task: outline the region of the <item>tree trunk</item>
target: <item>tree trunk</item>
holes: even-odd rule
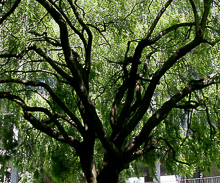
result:
[[[113,167],[112,168],[110,167],[108,168],[104,168],[106,169],[102,170],[98,176],[97,181],[98,179],[98,183],[118,183],[118,174],[117,170]]]
[[[81,155],[81,164],[85,175],[87,180],[87,183],[118,183],[118,178],[119,172],[117,168],[117,164],[119,164],[114,159],[107,161],[103,161],[103,165],[98,175],[94,161],[91,157],[88,157],[88,151],[85,151],[85,154],[84,159]]]
[[[86,177],[87,183],[98,183],[97,180],[97,173],[96,168],[94,162],[92,165],[88,167],[87,165],[86,169],[84,165],[83,170],[84,172]]]
[[[123,168],[120,158],[118,158],[106,152],[105,153],[103,160],[102,166],[98,174],[97,171],[96,166],[94,158],[94,141],[91,139],[87,139],[87,141],[84,141],[82,144],[83,147],[79,154],[82,167],[84,173],[87,181],[87,183],[118,183],[119,179],[119,174],[120,172]]]
[[[88,142],[84,141],[82,151],[80,153],[80,160],[82,167],[84,173],[88,183],[97,183],[97,172],[94,159],[94,141],[90,139]]]
[[[117,158],[113,156],[108,154],[109,153],[105,153],[104,159],[102,165],[102,166],[97,179],[98,181],[98,183],[118,183],[118,180],[120,171],[118,171],[119,169],[119,164],[120,164],[118,159]]]

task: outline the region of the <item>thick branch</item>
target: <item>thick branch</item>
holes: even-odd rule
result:
[[[68,31],[66,23],[62,16],[51,4],[44,0],[37,0],[50,14],[57,23],[59,25],[60,31],[60,35],[61,43],[63,50],[65,58],[65,60],[75,80],[76,86],[75,84],[75,89],[78,95],[84,98],[88,98],[88,92],[82,77],[82,69],[77,61],[77,58],[75,57],[74,56],[70,46],[68,34]]]
[[[7,18],[8,17],[13,13],[18,6],[21,1],[22,0],[16,0],[12,7],[0,20],[0,26]]]
[[[191,109],[197,109],[197,107],[200,107],[198,106],[203,105],[203,100],[201,103],[194,101],[189,101],[184,104],[176,104],[175,108],[178,108],[186,110]]]
[[[119,117],[120,121],[124,121],[125,118],[123,117],[127,110],[128,112],[129,108],[129,107],[132,101],[133,101],[135,84],[136,77],[138,64],[139,61],[143,50],[145,46],[152,44],[150,43],[152,42],[148,40],[151,35],[153,32],[158,22],[168,6],[171,4],[172,0],[169,0],[162,8],[155,19],[150,28],[148,32],[142,39],[136,47],[134,55],[132,59],[132,66],[130,74],[130,84],[126,101],[125,102],[124,106],[121,113]],[[130,42],[128,42],[128,46],[127,53],[129,49]],[[147,42],[147,45],[146,44]]]
[[[145,36],[142,40],[148,40],[151,35],[153,32],[156,26],[163,14],[171,3],[172,3],[173,0],[168,0],[166,4],[163,6],[155,19],[150,28]]]
[[[139,150],[133,154],[131,155],[133,156],[131,156],[125,160],[129,163],[135,160],[139,157],[143,156],[143,155],[148,153],[156,148],[155,145],[151,145],[147,147],[143,147],[145,148]]]
[[[77,129],[77,126],[75,122],[70,118],[62,114],[55,112],[57,117],[60,118],[64,119],[66,121],[71,125],[75,126]]]
[[[100,120],[92,103],[89,99],[87,87],[86,82],[85,84],[83,79],[82,72],[82,71],[77,62],[73,56],[72,50],[70,48],[68,36],[68,32],[66,24],[60,13],[54,8],[48,2],[44,0],[36,0],[43,6],[44,6],[54,19],[56,21],[60,28],[60,34],[61,42],[67,64],[73,76],[76,83],[76,85],[74,85],[74,89],[75,89],[86,110],[88,115],[91,119],[93,125],[96,133],[98,137],[102,143],[105,148],[116,155],[120,154],[119,153],[118,150],[113,143],[112,143],[107,135],[106,131],[103,127],[102,123]],[[91,43],[91,37],[88,44],[88,50],[90,49]],[[88,52],[88,57],[90,60],[90,54],[92,54]]]
[[[197,10],[195,4],[193,0],[189,0],[191,4],[193,10],[195,23],[195,32],[197,33],[199,29],[199,22]]]
[[[194,40],[178,50],[165,62],[163,66],[156,71],[146,91],[142,102],[138,110],[130,121],[121,131],[117,138],[119,141],[119,143],[120,145],[127,136],[135,127],[139,122],[143,115],[144,115],[150,104],[151,99],[158,84],[161,77],[176,63],[178,59],[182,57],[187,53],[197,46],[201,43],[202,39],[201,37],[196,37]]]
[[[18,54],[14,54],[6,53],[4,54],[0,54],[0,58],[11,58],[15,57],[16,58],[21,56]]]
[[[147,122],[144,126],[139,134],[135,138],[135,143],[134,141],[130,141],[123,149],[124,152],[132,152],[143,143],[145,142],[145,141],[149,136],[152,130],[164,119],[165,119],[171,110],[176,107],[176,104],[186,96],[192,92],[196,90],[202,89],[216,83],[214,80],[214,79],[216,76],[216,74],[214,74],[207,77],[207,78],[203,80],[199,80],[198,82],[189,83],[184,89],[172,97],[171,98],[171,99],[164,103],[161,108],[157,110]]]
[[[153,23],[145,37],[143,38],[142,39],[136,47],[134,55],[132,59],[132,65],[130,73],[130,79],[129,77],[130,83],[128,90],[128,94],[126,100],[119,117],[118,120],[119,121],[123,124],[126,117],[127,112],[129,109],[134,97],[134,90],[136,86],[136,80],[137,70],[139,62],[143,49],[148,45],[149,45],[153,44],[151,40],[149,40],[149,36],[150,37],[162,15],[165,11],[167,7],[171,4],[172,0],[169,0],[162,9],[161,9]],[[165,32],[160,35],[156,36],[157,39],[159,39],[161,35],[162,36],[170,31],[174,30],[175,28],[179,28],[174,26],[170,28],[165,30]],[[184,25],[180,25],[178,26],[183,26]],[[128,47],[129,49],[129,45],[128,43]],[[155,40],[156,42],[156,39]],[[126,69],[125,70],[126,72]]]
[[[117,93],[116,94],[115,99],[113,103],[111,109],[110,120],[113,130],[114,128],[117,124],[117,118],[118,112],[118,108],[121,103],[121,101],[127,89],[129,84],[128,79],[126,79],[120,87]]]
[[[58,7],[55,3],[56,2],[54,2],[51,0],[48,1],[52,4],[52,5],[56,7],[56,8],[61,14],[64,18],[72,30],[79,36],[82,41],[84,45],[85,48],[87,44],[85,38],[82,33],[79,33],[81,32],[77,30],[74,26],[71,21],[62,10],[62,9]]]
[[[85,71],[83,79],[84,78],[85,85],[86,83],[87,90],[89,90],[89,75],[91,67],[91,56],[92,40],[93,38],[92,33],[88,26],[89,25],[86,25],[80,16],[72,0],[68,0],[69,3],[78,21],[83,28],[84,29],[85,29],[88,36],[88,41],[86,46],[85,49],[86,54],[85,55]]]
[[[48,91],[50,95],[57,104],[65,111],[76,124],[77,126],[77,128],[83,136],[84,132],[84,129],[78,118],[72,113],[69,109],[60,99],[47,84],[40,82],[28,81],[17,79],[6,79],[4,80],[0,80],[0,83],[18,83],[28,86],[39,86],[43,87]]]
[[[169,0],[162,8],[155,19],[150,28],[148,32],[142,39],[136,47],[134,55],[132,59],[132,67],[130,73],[130,85],[128,90],[128,94],[123,108],[119,117],[119,121],[123,122],[125,118],[126,111],[128,111],[131,104],[133,100],[134,95],[134,91],[136,82],[136,76],[137,72],[138,64],[139,61],[143,50],[146,45],[146,41],[148,45],[150,45],[150,41],[148,41],[149,37],[150,37],[154,30],[161,17],[169,5],[170,5],[173,0]],[[128,47],[129,49],[129,44]]]
[[[27,106],[23,100],[16,96],[12,95],[8,95],[10,100],[12,97],[13,99],[13,101],[19,104],[22,108],[24,112],[24,113],[29,111],[36,112],[41,112],[45,113],[56,126],[57,126],[61,133],[64,137],[66,141],[70,144],[71,144],[71,140],[69,136],[67,134],[62,125],[57,121],[56,116],[52,114],[49,110],[43,107],[33,107]]]
[[[109,151],[117,156],[119,154],[118,150],[115,145],[111,142],[109,137],[108,137],[106,132],[102,125],[102,123],[98,117],[94,107],[90,102],[84,102],[85,105],[84,106],[87,112],[87,114],[90,118],[91,121],[94,126],[95,132],[105,148],[109,150]],[[0,83],[10,83],[8,82],[15,83],[20,83],[29,86],[41,86],[45,88],[50,94],[54,101],[56,101],[57,104],[61,106],[64,111],[69,115],[71,119],[75,122],[80,133],[81,133],[83,137],[85,133],[84,128],[76,116],[74,116],[70,110],[66,106],[52,90],[47,84],[40,82],[26,81],[18,79],[10,79],[6,80],[0,80]]]
[[[210,9],[211,3],[214,1],[212,0],[204,0],[204,10],[202,19],[201,24],[201,30],[203,34],[206,26],[207,19],[211,8]]]
[[[176,24],[160,32],[154,37],[151,39],[150,40],[150,44],[148,45],[152,45],[153,44],[165,35],[181,27],[190,27],[194,25],[195,25],[195,23],[188,22],[184,23]]]
[[[92,101],[86,102],[84,102],[82,101],[83,104],[88,117],[86,118],[90,118],[90,124],[92,124],[93,125],[91,130],[94,130],[97,136],[100,140],[105,149],[114,156],[118,157],[119,155],[119,150],[115,145],[110,139],[104,127],[103,126],[102,122],[99,118],[96,111],[94,105],[90,102]]]
[[[45,124],[42,123],[37,119],[28,111],[32,110],[31,111],[41,110],[42,112],[42,108],[36,108],[28,107],[23,100],[19,97],[11,94],[7,92],[0,92],[0,98],[6,98],[18,104],[22,107],[24,115],[24,118],[30,122],[35,128],[43,132],[53,138],[54,138],[59,141],[64,143],[68,143],[75,148],[79,148],[77,147],[81,144],[80,143],[78,140],[71,136],[68,136],[68,141],[66,138],[65,139],[63,135],[52,128],[51,128]],[[48,111],[43,110],[43,112],[47,112],[48,114]]]

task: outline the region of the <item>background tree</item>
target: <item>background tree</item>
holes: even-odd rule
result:
[[[218,1],[206,0],[202,1],[196,0],[179,1],[167,0],[143,1],[139,0],[121,1],[93,0],[89,1],[77,0],[11,0],[0,2],[0,68],[0,94],[2,109],[10,113],[10,119],[6,121],[7,115],[2,115],[2,129],[1,138],[7,155],[13,154],[15,161],[19,167],[29,166],[30,170],[35,169],[36,176],[43,171],[49,172],[61,182],[75,178],[85,176],[88,182],[117,182],[119,174],[136,162],[148,165],[154,173],[155,162],[159,161],[164,164],[168,171],[183,174],[189,173],[197,167],[202,170],[209,169],[212,161],[219,167],[219,145],[219,99],[218,95],[219,69],[219,5]],[[15,124],[18,129],[21,140],[17,142],[13,137],[12,131],[5,128],[5,122]],[[8,159],[2,154],[2,161]]]

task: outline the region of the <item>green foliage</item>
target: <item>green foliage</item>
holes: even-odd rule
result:
[[[33,183],[34,181],[33,177],[33,173],[31,173],[27,171],[19,177],[21,177],[21,178],[19,182],[20,183]]]
[[[88,1],[82,0],[74,1],[62,0],[58,1],[24,0],[13,10],[13,4],[20,1],[11,0],[4,4],[0,3],[0,139],[5,154],[0,156],[0,162],[6,166],[6,162],[13,156],[13,162],[24,173],[27,166],[32,177],[39,180],[45,175],[52,178],[58,182],[64,182],[83,179],[88,173],[81,165],[86,150],[89,157],[87,162],[91,163],[88,167],[92,170],[92,163],[98,172],[102,172],[111,161],[106,158],[119,159],[113,166],[121,174],[119,179],[131,176],[134,172],[139,177],[138,163],[144,164],[150,168],[151,175],[155,177],[155,163],[163,163],[169,173],[192,176],[194,170],[199,167],[203,171],[209,170],[213,162],[219,169],[219,131],[220,127],[219,114],[219,50],[220,22],[218,2],[207,1],[210,5],[198,0],[173,2],[165,8],[169,1],[161,0],[152,1],[132,0],[128,2],[124,0],[94,0]],[[14,138],[15,126],[19,133],[19,140]],[[2,18],[6,11],[10,13],[3,22]],[[22,179],[23,183],[28,181],[26,173]]]
[[[70,180],[76,180],[81,178],[79,174],[78,174],[80,170],[79,158],[74,156],[74,153],[72,153],[70,148],[68,146],[64,145],[63,144],[61,148],[59,147],[55,150],[53,150],[51,157],[51,161],[47,162],[52,164],[50,166],[50,171],[49,171],[53,178],[59,182],[67,182]]]
[[[1,172],[4,172],[5,167],[6,169],[7,164],[11,158],[12,155],[16,154],[18,142],[15,136],[13,131],[15,123],[14,122],[16,119],[14,115],[10,114],[5,115],[3,114],[0,119],[0,132],[1,146],[0,151],[1,149],[0,159],[1,165],[2,163]]]

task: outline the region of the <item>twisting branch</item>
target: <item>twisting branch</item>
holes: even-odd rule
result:
[[[119,24],[120,24],[124,21],[134,12],[135,8],[137,5],[137,3],[135,3],[130,12],[131,13],[129,13],[123,18]]]
[[[13,70],[9,71],[6,71],[2,72],[2,74],[7,73],[24,73],[22,74],[29,73],[41,73],[39,72],[50,74],[54,76],[55,76],[58,81],[63,83],[70,84],[68,81],[65,81],[60,78],[56,73],[46,70],[29,70],[25,71],[19,70]]]
[[[164,119],[166,118],[170,111],[174,108],[175,108],[176,104],[186,96],[192,92],[196,90],[199,90],[209,86],[210,85],[214,84],[219,83],[219,81],[215,81],[216,75],[217,74],[211,74],[211,75],[206,78],[206,79],[188,83],[184,89],[172,97],[168,101],[163,104],[161,108],[157,110],[147,122],[144,126],[141,131],[135,138],[135,142],[131,141],[123,148],[123,151],[127,153],[129,152],[130,153],[136,150],[136,148],[140,146],[150,134],[153,129]]]
[[[61,43],[65,58],[65,60],[76,82],[74,83],[76,83],[74,87],[78,95],[82,97],[87,98],[88,94],[88,88],[87,88],[83,79],[82,73],[82,69],[78,62],[77,58],[74,55],[70,46],[68,34],[68,31],[66,23],[61,14],[47,1],[41,0],[37,0],[50,14],[59,26],[60,30],[60,37]],[[64,74],[64,71],[63,71],[59,69],[59,72]],[[41,49],[40,54],[42,51]],[[36,51],[36,46],[35,49]]]
[[[189,0],[191,4],[193,10],[195,23],[195,32],[197,33],[199,29],[199,22],[197,10],[195,4],[193,0]]]
[[[142,40],[146,40],[147,41],[153,32],[156,26],[163,14],[171,3],[172,3],[173,0],[168,0],[166,4],[162,7],[154,21],[149,29],[147,33],[143,38]]]
[[[93,36],[91,30],[89,28],[84,22],[80,16],[77,10],[75,5],[73,4],[72,0],[68,0],[69,3],[78,21],[83,28],[84,29],[85,29],[88,36],[88,40],[87,45],[85,48],[85,67],[84,80],[87,90],[89,90],[89,75],[91,67],[91,54],[92,42]]]
[[[77,125],[77,128],[82,135],[84,134],[84,129],[80,121],[79,120],[70,110],[60,99],[47,84],[40,82],[29,81],[18,79],[7,79],[3,80],[0,80],[0,83],[18,83],[28,86],[39,86],[43,87],[48,91],[50,95],[57,104],[64,110]]]
[[[56,3],[51,0],[48,1],[60,12],[60,13],[64,18],[70,27],[79,37],[82,41],[84,45],[85,48],[87,44],[85,38],[82,33],[79,33],[81,32],[77,30],[75,26],[74,26],[70,20],[62,10],[62,9],[55,4]]]
[[[104,39],[110,48],[111,48],[111,46],[109,42],[106,38],[102,32],[104,31],[102,31],[97,27],[91,24],[85,24],[92,27],[97,30]]]
[[[83,15],[83,17],[85,17],[85,13],[84,9],[80,7],[77,3],[77,0],[75,0],[74,3],[76,6],[78,8],[82,11]]]
[[[163,140],[172,152],[172,156],[173,160],[179,163],[189,165],[195,164],[199,158],[199,156],[195,161],[188,163],[190,162],[185,162],[181,161],[176,158],[176,152],[172,145],[171,145],[165,138],[161,137],[158,139],[158,143],[160,140]]]
[[[55,112],[54,108],[51,102],[47,99],[45,97],[42,93],[37,90],[31,89],[30,88],[26,89],[16,90],[15,93],[16,93],[20,92],[18,93],[23,92],[32,92],[38,94],[50,107],[54,114]]]
[[[28,29],[27,32],[31,31],[33,29],[38,26],[49,13],[47,11],[39,20],[39,17],[37,17],[37,21],[36,24]]]
[[[117,138],[118,138],[120,145],[126,137],[135,127],[143,116],[150,105],[151,99],[158,84],[160,79],[177,61],[179,59],[189,52],[194,48],[200,44],[202,40],[200,37],[196,37],[195,39],[172,54],[168,59],[155,73],[151,80],[150,84],[149,84],[142,101],[141,106],[140,106],[135,114],[126,126],[121,131]],[[128,94],[128,102],[124,104],[129,103],[133,96],[134,89],[136,80],[135,75],[136,77],[137,69],[137,64],[136,60],[133,60],[131,73],[130,76],[130,83],[129,89],[132,90]],[[143,46],[141,42],[140,42],[136,49],[135,55],[134,56],[136,59],[140,57],[140,53],[141,54],[144,47],[141,46]],[[123,113],[124,112],[128,111],[125,106]],[[124,120],[119,120],[122,121]]]
[[[63,77],[72,83],[73,79],[70,75],[65,72],[64,71],[64,70],[57,65],[55,61],[54,61],[44,52],[43,51],[43,50],[35,45],[32,46],[31,47],[30,45],[29,50],[33,50],[39,55],[45,59],[50,64],[54,70],[55,70]]]
[[[47,32],[46,32],[42,34],[40,34],[34,31],[30,31],[28,32],[36,36],[40,36],[38,38],[34,38],[40,40],[42,39],[46,41],[52,45],[55,46],[61,46],[61,43],[55,39],[51,38],[47,36]]]
[[[76,148],[78,148],[80,144],[80,143],[78,140],[71,136],[68,136],[67,134],[62,134],[62,131],[61,133],[48,126],[47,125],[42,123],[32,115],[29,111],[41,111],[45,112],[53,118],[53,116],[48,110],[44,108],[34,107],[28,107],[24,101],[19,97],[15,95],[13,95],[8,92],[0,92],[0,98],[6,98],[18,104],[22,107],[24,115],[24,118],[30,122],[35,128],[43,132],[53,138],[61,142],[67,143]],[[63,135],[64,135],[66,136],[64,137]],[[69,139],[66,139],[67,138]]]
[[[208,106],[207,107],[205,100],[204,102],[205,110],[207,118],[208,123],[210,128],[210,139],[212,140],[215,134],[216,134],[216,130],[211,121],[210,114]],[[209,98],[205,97],[203,92],[202,91],[203,98],[207,98],[207,99]]]
[[[195,23],[187,22],[186,23],[182,23],[176,24],[158,33],[156,36],[151,39],[150,39],[148,44],[150,45],[153,44],[161,38],[171,32],[179,28],[184,27],[193,27],[191,26],[195,25]]]

